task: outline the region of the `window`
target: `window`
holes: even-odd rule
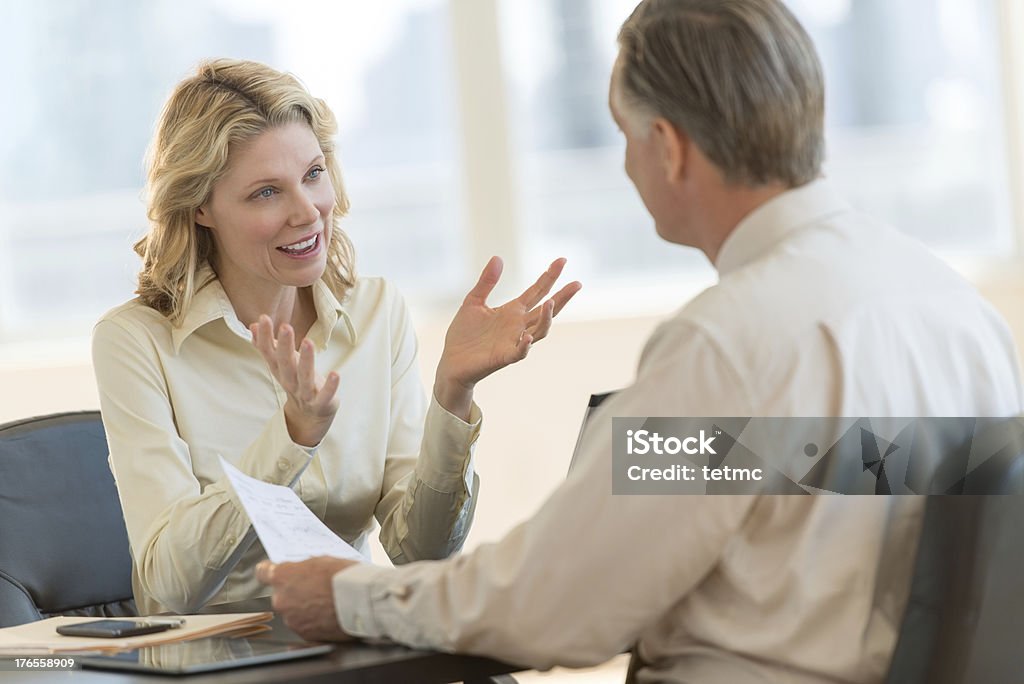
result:
[[[881,0],[793,0],[791,6],[816,42],[827,75],[828,173],[854,205],[882,218],[940,250],[973,253],[1006,253],[1013,245],[1000,69],[996,3],[973,0],[907,0],[897,3]]]
[[[405,288],[426,296],[445,294],[462,282],[462,237],[458,220],[455,135],[447,7],[442,0],[390,0],[386,3],[341,3],[325,0],[286,4],[245,0],[151,0],[142,4],[109,0],[81,0],[71,3],[30,3],[2,0],[5,21],[0,26],[0,38],[17,69],[12,69],[13,88],[2,113],[4,135],[0,141],[0,201],[5,219],[0,228],[0,338],[86,332],[103,311],[130,298],[140,261],[130,247],[148,229],[143,198],[143,158],[160,108],[174,85],[204,57],[229,56],[255,59],[298,74],[315,95],[325,98],[340,119],[339,153],[353,210],[343,224],[357,246],[357,269],[362,273],[386,272]]]
[[[501,0],[505,74],[507,78],[517,174],[525,255],[533,268],[542,268],[552,256],[563,254],[573,259],[573,276],[588,284],[613,285],[628,282],[710,277],[710,269],[704,257],[695,251],[669,247],[654,232],[653,223],[623,169],[624,143],[607,110],[608,80],[617,52],[617,30],[637,3],[630,0]]]
[[[174,85],[204,57],[229,55],[260,60],[298,74],[339,115],[340,157],[353,208],[344,225],[356,245],[359,273],[388,275],[415,302],[456,300],[492,252],[507,257],[506,294],[522,286],[555,256],[570,257],[570,276],[612,294],[655,283],[675,305],[680,297],[665,288],[714,276],[702,254],[663,244],[622,169],[624,145],[607,112],[607,81],[617,48],[615,34],[636,0],[392,0],[376,3],[342,3],[330,0],[283,3],[266,0],[78,0],[64,4],[1,0],[0,44],[11,65],[0,148],[0,341],[85,334],[102,311],[131,297],[139,262],[130,247],[146,230],[142,159],[161,105]],[[1024,217],[1024,202],[1010,180],[1007,140],[1020,141],[1021,122],[1007,126],[1006,116],[1011,64],[997,14],[1010,0],[790,0],[789,4],[811,33],[823,58],[828,86],[828,173],[855,205],[943,250],[957,254],[1008,255],[1013,251],[1012,204]]]
[[[827,173],[854,205],[942,250],[960,253],[1007,254],[1013,241],[995,3],[972,0],[792,0],[789,4],[813,37],[825,67],[827,90]],[[706,260],[694,251],[669,248],[656,238],[649,219],[622,171],[623,146],[607,113],[607,80],[616,52],[616,31],[635,4],[632,0],[502,0],[505,61],[518,181],[528,253],[541,263],[550,249],[574,255],[587,283],[658,278],[665,282],[707,271]]]

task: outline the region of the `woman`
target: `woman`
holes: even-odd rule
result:
[[[150,233],[135,246],[143,261],[136,298],[104,315],[94,330],[93,355],[110,455],[132,547],[134,592],[140,614],[216,610],[221,603],[250,609],[268,606],[267,591],[254,579],[254,566],[266,556],[218,464],[221,456],[254,478],[289,486],[337,534],[365,552],[377,518],[382,544],[395,563],[448,556],[460,547],[471,523],[478,484],[471,460],[481,416],[472,399],[475,382],[525,357],[531,344],[547,335],[552,318],[580,288],[573,282],[542,304],[565,263],[558,259],[521,297],[493,310],[484,301],[500,277],[501,261],[492,258],[448,329],[429,404],[419,383],[413,327],[402,299],[385,280],[355,277],[351,244],[338,225],[348,206],[332,141],[337,127],[331,111],[292,77],[255,62],[216,59],[177,86],[162,114],[148,164]]]

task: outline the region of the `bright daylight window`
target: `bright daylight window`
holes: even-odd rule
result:
[[[1012,240],[994,2],[968,0],[793,0],[788,3],[813,36],[825,66],[827,86],[827,160],[825,171],[855,205],[944,251],[996,254],[1010,251]],[[661,243],[622,169],[624,145],[606,110],[608,74],[615,57],[617,28],[636,3],[631,0],[502,0],[505,64],[509,84],[521,206],[528,253],[541,265],[553,244],[576,260],[575,276],[590,284],[627,280],[669,280],[707,270],[706,260],[692,250],[678,250]]]
[[[224,55],[257,59],[298,74],[339,115],[341,162],[354,209],[345,224],[356,245],[359,272],[387,274],[415,301],[452,298],[473,278],[469,263],[491,248],[495,231],[479,216],[468,217],[459,147],[468,144],[498,165],[504,157],[487,147],[502,136],[477,135],[466,140],[460,118],[468,100],[457,98],[455,45],[472,46],[457,54],[488,57],[487,50],[500,50],[504,73],[485,74],[483,83],[505,82],[513,187],[500,188],[516,211],[512,225],[522,274],[536,273],[558,254],[571,258],[571,275],[591,288],[710,277],[703,255],[663,245],[622,169],[623,143],[607,112],[606,95],[618,27],[636,0],[388,0],[381,2],[234,0],[76,0],[72,2],[0,1],[0,49],[10,69],[0,125],[0,341],[86,333],[102,311],[130,297],[139,262],[130,246],[145,229],[142,160],[160,106],[172,87],[200,58]],[[828,173],[854,204],[945,251],[1008,254],[1012,241],[995,0],[791,0],[790,4],[814,37],[825,64],[828,87]],[[498,5],[500,43],[462,35],[480,26],[451,19]],[[487,97],[471,87],[467,97]]]
[[[314,94],[326,99],[338,117],[340,159],[353,209],[344,223],[356,246],[359,273],[387,273],[411,296],[441,296],[462,283],[463,240],[459,226],[448,8],[442,0],[391,0],[374,4],[321,0],[292,3],[246,0],[77,0],[73,2],[28,2],[1,0],[0,45],[10,69],[0,145],[0,340],[86,333],[103,311],[131,297],[140,261],[130,247],[146,229],[142,161],[159,109],[172,87],[202,59],[219,55],[255,59],[298,74]]]
[[[828,171],[854,205],[882,218],[943,252],[994,254],[1009,252],[1013,243],[1006,154],[1006,129],[1003,107],[995,1],[968,0],[792,0],[791,6],[814,38],[827,71]]]

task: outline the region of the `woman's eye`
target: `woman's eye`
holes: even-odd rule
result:
[[[320,176],[323,171],[323,169],[319,167],[314,167],[309,173],[307,177],[312,180],[316,179]]]
[[[265,199],[268,199],[272,197],[274,193],[273,189],[268,187],[261,190],[257,193],[257,197]]]

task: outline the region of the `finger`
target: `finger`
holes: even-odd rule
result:
[[[340,376],[333,371],[327,374],[323,387],[319,391],[316,397],[316,403],[324,407],[332,401],[340,385]]]
[[[521,336],[514,350],[514,355],[509,361],[509,363],[520,361],[526,358],[534,339],[531,333],[525,331]]]
[[[276,338],[274,334],[273,323],[272,319],[268,316],[264,314],[258,320],[258,324],[260,327],[261,339],[263,339],[265,344],[269,345],[271,348],[276,347]]]
[[[465,299],[467,303],[486,305],[486,299],[493,290],[500,278],[503,268],[503,263],[500,257],[494,256],[488,262],[485,266],[477,282],[467,295]]]
[[[275,348],[275,341],[273,333],[272,323],[269,317],[262,315],[253,326],[254,338],[253,342],[272,371],[276,374],[276,370],[277,364],[274,352]]]
[[[566,262],[565,258],[560,258],[555,260],[533,285],[528,288],[519,298],[520,303],[528,309],[533,308],[545,297],[559,277]]]
[[[554,303],[552,315],[556,316],[564,307],[583,287],[579,281],[575,281],[570,283],[557,292],[551,299]]]
[[[311,402],[316,399],[318,392],[315,374],[315,356],[313,343],[306,338],[300,345],[297,373],[297,397],[305,402]]]
[[[278,380],[289,393],[296,393],[298,386],[298,372],[296,355],[294,330],[290,325],[284,324],[280,327],[275,353],[278,366],[277,371]]]
[[[556,316],[571,298],[582,289],[582,284],[577,281],[575,281],[565,286],[549,299],[548,302],[553,302],[552,317]],[[526,328],[531,330],[540,324],[541,319],[543,315],[544,307],[540,306],[530,311],[525,322]],[[538,336],[535,341],[540,338]]]
[[[553,318],[554,302],[551,298],[542,305],[538,323],[530,332],[534,342],[540,341],[546,337],[551,327]]]
[[[269,341],[265,333],[264,322],[264,317],[260,316],[249,328],[253,335],[253,343],[262,353],[266,347]]]
[[[248,327],[252,336],[251,343],[266,361],[266,356],[263,351],[261,344],[261,340],[259,336],[259,327],[258,323],[254,323]]]
[[[264,584],[272,584],[276,569],[276,565],[269,561],[262,561],[256,565],[256,576],[257,580]]]

